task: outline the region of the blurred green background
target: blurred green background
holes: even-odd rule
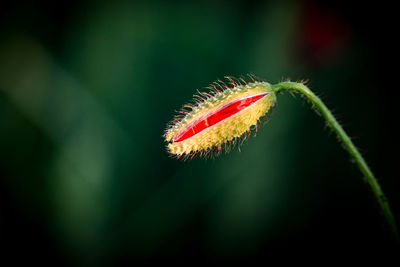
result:
[[[400,214],[399,180],[395,170],[397,159],[391,152],[396,150],[397,132],[390,128],[398,120],[395,99],[390,96],[392,88],[385,80],[390,77],[391,37],[385,33],[394,24],[376,15],[391,9],[384,5],[358,5],[340,1],[329,4],[318,1],[135,1],[96,1],[34,2],[22,1],[5,4],[0,11],[0,228],[3,260],[49,262],[58,265],[86,265],[107,266],[144,261],[218,262],[259,260],[266,263],[279,255],[322,255],[339,257],[346,255],[366,256],[373,252],[386,256],[396,254],[394,243],[373,196],[358,170],[322,120],[302,98],[284,94],[279,96],[278,104],[270,121],[238,150],[211,160],[198,158],[185,162],[168,157],[162,134],[174,111],[190,100],[195,91],[226,75],[237,76],[253,73],[271,83],[276,83],[285,78],[310,80],[310,86],[334,112],[369,162],[390,202],[396,217]]]

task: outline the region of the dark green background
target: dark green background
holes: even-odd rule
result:
[[[211,160],[198,158],[184,162],[167,156],[162,134],[174,111],[190,100],[195,91],[226,75],[238,76],[253,73],[273,84],[287,78],[294,80],[309,79],[309,85],[331,108],[370,164],[390,202],[396,217],[400,214],[399,180],[395,170],[398,164],[396,155],[398,132],[391,127],[398,122],[395,92],[396,67],[390,67],[391,59],[398,49],[393,49],[393,17],[388,13],[392,8],[383,3],[358,5],[342,1],[327,5],[317,1],[192,1],[93,2],[89,1],[35,2],[6,3],[0,10],[0,228],[3,260],[50,263],[57,265],[88,265],[105,266],[142,261],[222,262],[259,260],[267,264],[274,258],[287,259],[301,252],[302,258],[315,259],[317,255],[325,258],[393,256],[397,253],[393,240],[370,190],[359,172],[323,121],[302,98],[281,94],[271,120],[238,150]]]

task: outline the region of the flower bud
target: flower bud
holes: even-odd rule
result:
[[[194,96],[196,104],[192,105],[184,105],[178,116],[171,122],[164,135],[165,138],[168,143],[167,147],[170,154],[179,157],[183,156],[188,157],[196,155],[194,154],[206,155],[220,152],[223,145],[227,151],[242,139],[250,134],[252,126],[257,126],[259,121],[274,105],[276,101],[276,95],[269,83],[256,80],[252,75],[252,82],[248,82],[242,79],[238,80],[228,77],[229,85],[221,81],[213,83],[210,88],[212,93],[200,93]]]

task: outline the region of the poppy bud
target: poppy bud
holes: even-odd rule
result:
[[[252,82],[248,82],[243,79],[238,80],[228,77],[229,85],[221,81],[213,83],[210,88],[212,93],[200,93],[194,96],[196,104],[192,105],[184,105],[178,116],[170,124],[164,135],[165,138],[168,143],[168,149],[169,153],[178,157],[184,156],[188,157],[196,154],[207,155],[215,151],[219,153],[223,146],[227,149],[236,144],[242,137],[250,134],[252,126],[257,126],[259,121],[274,105],[276,101],[276,95],[269,83],[256,80],[252,75]]]

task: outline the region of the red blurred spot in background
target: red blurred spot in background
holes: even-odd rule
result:
[[[303,55],[309,63],[325,64],[330,62],[343,53],[349,45],[351,37],[351,27],[347,20],[342,15],[339,10],[332,6],[328,5],[323,5],[315,1],[307,1],[305,5],[303,27],[301,34],[302,38],[301,39],[303,49],[302,53]]]

